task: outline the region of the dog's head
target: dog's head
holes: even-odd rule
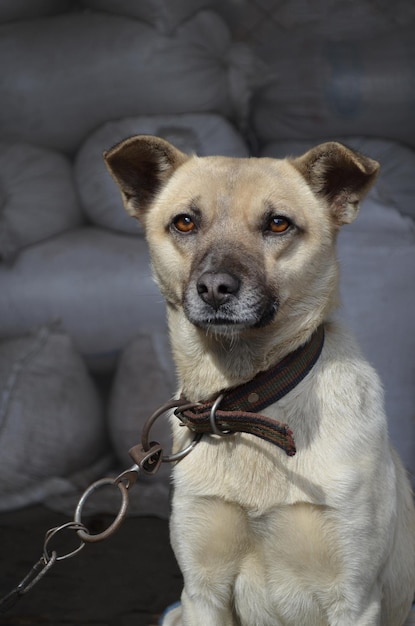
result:
[[[164,140],[149,136],[137,136],[126,140],[104,154],[107,166],[118,184],[127,210],[142,222],[149,243],[155,277],[170,308],[181,312],[193,326],[220,335],[255,332],[272,324],[276,326],[292,322],[314,328],[333,306],[337,297],[337,267],[334,250],[336,234],[341,226],[352,221],[357,214],[359,202],[376,178],[378,163],[335,142],[322,144],[298,158],[279,160],[264,158],[237,159],[222,157],[199,157],[185,155]]]

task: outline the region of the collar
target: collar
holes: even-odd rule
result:
[[[279,400],[291,391],[305,378],[319,358],[324,344],[324,325],[320,325],[306,343],[288,355],[267,371],[259,373],[249,382],[223,392],[215,399],[192,406],[177,409],[175,413],[182,423],[196,433],[225,435],[241,432],[249,433],[276,445],[285,451],[288,456],[293,456],[296,452],[293,434],[288,425],[258,413]]]

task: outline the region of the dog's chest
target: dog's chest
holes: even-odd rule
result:
[[[238,613],[246,618],[251,613],[246,623],[258,623],[259,616],[269,614],[284,617],[284,624],[293,624],[306,623],[310,626],[325,624],[325,606],[328,597],[333,591],[341,569],[339,554],[336,548],[334,526],[329,514],[324,508],[306,504],[297,504],[284,507],[277,507],[265,515],[257,517],[250,515],[247,520],[249,543],[252,547],[241,560],[241,567],[235,587],[235,604]],[[255,606],[255,597],[261,597],[261,601]],[[332,541],[327,541],[330,534]],[[254,585],[257,589],[252,593]]]
[[[249,435],[235,434],[228,439],[212,437],[201,441],[189,455],[177,465],[174,471],[174,481],[178,493],[182,486],[188,495],[220,498],[226,501],[235,503],[247,510],[263,512],[274,506],[292,504],[298,502],[308,502],[312,504],[322,504],[325,500],[319,476],[320,470],[316,467],[315,460],[309,463],[311,454],[304,454],[298,458],[289,457],[278,448]]]
[[[322,507],[306,504],[273,507],[264,514],[243,510],[239,505],[216,498],[195,498],[186,496],[175,503],[172,519],[172,542],[180,555],[184,535],[186,539],[186,558],[198,564],[198,576],[203,578],[207,587],[217,579],[217,569],[220,562],[221,572],[233,587],[232,596],[236,613],[244,618],[240,624],[279,624],[278,618],[285,617],[282,623],[292,626],[305,623],[309,626],[320,626],[326,623],[324,616],[325,594],[333,593],[333,583],[340,574],[340,558],[336,549],[334,521],[329,511]]]
[[[298,452],[294,457],[289,456],[277,446],[250,435],[239,433],[224,437],[214,436],[203,437],[190,454],[174,468],[174,481],[178,492],[182,486],[186,493],[205,497],[217,497],[229,502],[234,502],[248,510],[263,512],[274,506],[304,502],[320,505],[326,502],[323,484],[327,479],[327,457],[321,454],[321,448],[326,446],[324,440],[310,437],[310,433],[315,427],[312,423],[319,419],[319,411],[314,407],[301,407],[294,411],[275,409],[274,418],[287,422],[293,426]],[[188,443],[189,436],[185,428],[181,428],[174,422],[175,449],[183,449]],[[310,416],[305,425],[302,419],[304,414]]]

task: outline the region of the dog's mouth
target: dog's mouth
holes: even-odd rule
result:
[[[193,325],[204,330],[211,331],[216,334],[235,334],[250,329],[257,329],[265,327],[272,322],[275,317],[278,308],[277,303],[273,303],[259,318],[255,315],[248,317],[241,317],[234,315],[225,316],[220,313],[213,314],[210,312],[196,314],[191,310],[185,309],[186,316]]]
[[[191,315],[187,314],[187,317],[192,324],[200,328],[213,331],[219,334],[232,334],[249,329],[261,328],[266,326],[271,323],[275,316],[276,309],[276,305],[272,310],[263,315],[260,320],[256,321],[249,319],[242,319],[231,317],[229,318],[218,316],[195,317]]]

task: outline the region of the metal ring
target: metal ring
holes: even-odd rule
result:
[[[165,413],[170,410],[174,408],[178,408],[183,406],[187,406],[188,403],[182,400],[178,399],[174,399],[164,404],[149,417],[144,425],[141,438],[141,443],[145,452],[149,451],[150,447],[150,430],[153,425],[158,418]]]
[[[85,545],[82,539],[80,544],[77,548],[70,552],[61,556],[56,555],[58,554],[54,550],[50,556],[47,548],[49,543],[55,535],[62,531],[66,529],[80,531],[80,530],[87,531],[86,527],[82,523],[78,522],[69,522],[57,527],[50,529],[46,532],[44,544],[43,549],[44,558],[47,564],[53,561],[53,562],[63,560],[70,558],[75,555],[83,549]]]
[[[158,418],[165,413],[173,408],[178,409],[181,411],[199,406],[200,402],[190,403],[182,399],[176,399],[166,403],[151,415],[146,422],[142,432],[141,443],[145,451],[150,450],[150,429]],[[170,455],[163,455],[161,459],[162,462],[173,462],[178,461],[185,457],[188,453],[192,451],[203,435],[196,433],[191,443],[182,450]]]
[[[194,447],[195,447],[202,437],[202,433],[196,433],[191,443],[185,448],[173,454],[167,455],[162,456],[162,462],[172,462],[179,461],[192,451]]]
[[[216,411],[218,407],[223,399],[225,394],[221,393],[215,401],[211,409],[209,418],[211,427],[214,434],[220,436],[224,436],[232,434],[231,430],[224,431],[217,427],[216,420]]]
[[[83,526],[83,528],[76,531],[82,541],[90,543],[98,542],[107,538],[113,534],[118,529],[125,517],[127,512],[129,502],[128,493],[128,488],[122,481],[118,482],[112,478],[103,478],[93,483],[85,490],[78,503],[75,511],[74,522]],[[108,485],[118,487],[121,492],[122,498],[121,506],[116,517],[110,526],[105,530],[100,533],[94,534],[90,534],[88,530],[82,525],[82,511],[86,501],[95,490]]]

